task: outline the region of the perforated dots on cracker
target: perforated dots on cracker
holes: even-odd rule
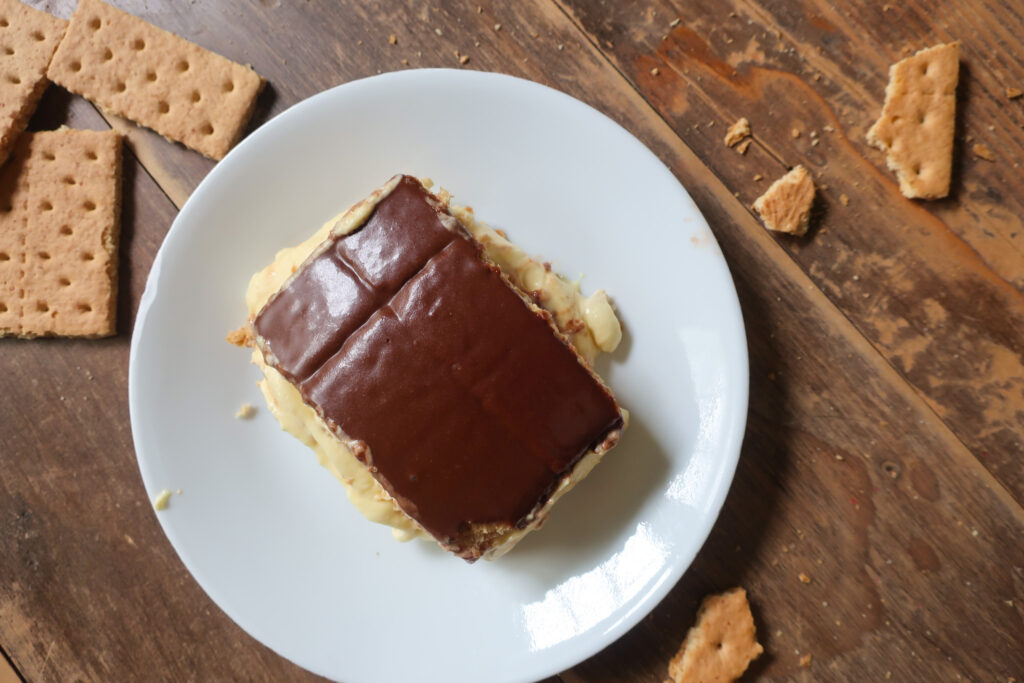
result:
[[[27,124],[49,82],[46,76],[47,68],[67,27],[67,22],[25,5],[17,0],[0,0],[0,165],[10,156],[14,143]]]
[[[955,95],[959,70],[959,43],[951,43],[925,49],[891,66],[884,104],[880,118],[866,134],[869,144],[887,152],[887,166],[897,174],[901,193],[910,198],[939,198],[948,195],[951,175],[955,113]]]
[[[726,683],[738,679],[748,667],[764,650],[756,638],[756,629],[744,588],[735,588],[718,595],[712,595],[705,599],[698,612],[697,623],[689,631],[680,649],[668,666],[669,680],[665,683]]]
[[[114,333],[121,184],[121,136],[117,133],[63,129],[58,131],[22,134],[9,161],[0,172],[0,336],[106,336]]]
[[[50,65],[48,76],[56,83],[91,100],[109,112],[126,117],[214,159],[222,159],[239,138],[251,114],[265,81],[249,67],[238,64],[97,0],[81,0],[71,20],[69,28]]]

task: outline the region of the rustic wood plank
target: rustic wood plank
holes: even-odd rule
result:
[[[716,530],[694,566],[661,606],[620,642],[561,677],[565,681],[660,680],[703,594],[738,582],[749,587],[768,655],[754,668],[755,678],[876,680],[891,670],[894,680],[986,679],[1024,670],[1018,643],[1024,642],[1024,521],[1019,507],[828,299],[781,244],[767,236],[720,178],[623,80],[562,12],[547,2],[432,8],[407,3],[368,8],[352,2],[326,7],[266,7],[252,3],[207,3],[199,0],[191,7],[125,3],[125,8],[241,61],[251,61],[276,87],[264,117],[324,87],[410,62],[410,66],[458,66],[454,51],[471,56],[468,67],[509,72],[558,87],[604,110],[646,142],[687,186],[710,221],[736,277],[750,336],[752,379],[751,421],[736,481]],[[0,575],[19,577],[16,588],[0,587],[0,641],[30,679],[131,679],[161,671],[168,679],[219,678],[295,680],[299,672],[250,640],[203,596],[160,533],[138,481],[128,431],[125,391],[128,327],[155,250],[174,211],[139,172],[131,221],[129,297],[122,296],[122,336],[104,342],[4,343],[0,388],[2,513],[17,533],[0,537]],[[171,197],[180,202],[209,169],[178,156],[166,141],[139,136],[132,147]],[[102,124],[79,100],[70,101],[69,121]],[[810,673],[798,669],[797,649],[815,655]],[[644,24],[622,23],[618,33],[626,37]],[[681,96],[697,98],[697,85],[687,84]],[[802,570],[814,578],[808,586],[795,579]]]
[[[1003,25],[1018,33],[1024,31],[1024,17],[1005,4],[950,3],[938,14],[909,3],[888,9],[874,3],[837,13],[820,1],[806,4],[738,2],[653,3],[642,16],[628,6],[577,0],[564,0],[564,7],[716,175],[748,206],[786,166],[804,163],[822,187],[809,239],[778,238],[785,249],[943,418],[1019,502],[1024,501],[1024,241],[1019,173],[1013,170],[1024,149],[1024,109],[1019,101],[1007,101],[1001,85],[1024,81],[1024,55],[1007,47]],[[863,134],[880,112],[889,61],[899,58],[903,45],[915,48],[959,37],[964,41],[960,115],[953,196],[938,202],[911,202],[901,196],[879,153],[867,147]],[[745,156],[723,146],[724,129],[741,115],[750,118],[755,141]],[[967,139],[985,142],[1002,155],[995,164],[968,155]]]

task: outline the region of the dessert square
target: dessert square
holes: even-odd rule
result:
[[[451,552],[468,560],[496,556],[545,519],[552,503],[617,443],[625,418],[610,391],[542,309],[512,283],[455,216],[415,178],[400,175],[383,187],[353,231],[333,230],[260,309],[252,323],[258,360],[290,385],[319,418],[328,433],[345,445],[374,479],[391,505]]]

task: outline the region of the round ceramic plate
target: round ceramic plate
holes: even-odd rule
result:
[[[745,335],[733,284],[717,244],[690,196],[657,158],[625,130],[587,105],[547,87],[502,75],[446,70],[418,70],[387,74],[342,85],[302,102],[255,131],[210,173],[181,210],[156,258],[141,304],[132,341],[129,382],[132,430],[147,494],[182,489],[157,517],[185,565],[213,600],[250,635],[304,668],[342,681],[530,681],[567,669],[615,640],[651,610],[687,569],[713,525],[734,473],[745,423],[748,383]],[[281,430],[262,402],[248,352],[225,343],[225,334],[245,322],[243,297],[249,278],[285,246],[295,244],[397,172],[432,178],[483,219],[572,279],[581,275],[583,292],[607,289],[621,314],[626,335],[619,349],[596,365],[632,418],[620,444],[579,486],[555,506],[547,525],[497,562],[466,563],[425,542],[396,543],[388,528],[368,522],[350,505],[342,487],[297,440]],[[245,402],[260,406],[254,420],[237,420],[234,413]]]

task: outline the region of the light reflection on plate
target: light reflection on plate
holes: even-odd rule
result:
[[[546,593],[543,600],[524,605],[522,609],[524,627],[529,634],[531,650],[536,651],[551,647],[591,630],[621,605],[632,603],[645,587],[663,568],[667,554],[664,541],[651,533],[644,523],[640,523],[621,551],[590,571],[572,577]]]
[[[151,496],[165,488],[185,490],[158,519],[188,569],[216,603],[243,628],[272,649],[314,672],[343,681],[530,681],[564,670],[606,646],[642,618],[679,579],[708,534],[732,479],[744,427],[747,395],[746,348],[742,322],[728,270],[703,218],[679,183],[645,147],[602,114],[554,90],[506,76],[463,71],[423,70],[389,74],[346,84],[303,102],[255,132],[212,171],[179,214],[153,266],[134,331],[129,382],[132,426],[142,478]],[[249,277],[281,247],[299,242],[326,220],[399,171],[432,178],[531,253],[541,255],[570,278],[584,272],[583,292],[606,288],[620,310],[626,335],[620,350],[597,365],[632,418],[620,446],[556,506],[547,525],[498,562],[468,565],[423,542],[396,544],[387,529],[367,522],[353,510],[340,487],[301,444],[280,430],[265,408],[247,422],[232,417],[243,402],[262,405],[247,354],[224,343],[224,334],[244,321],[243,293]]]

